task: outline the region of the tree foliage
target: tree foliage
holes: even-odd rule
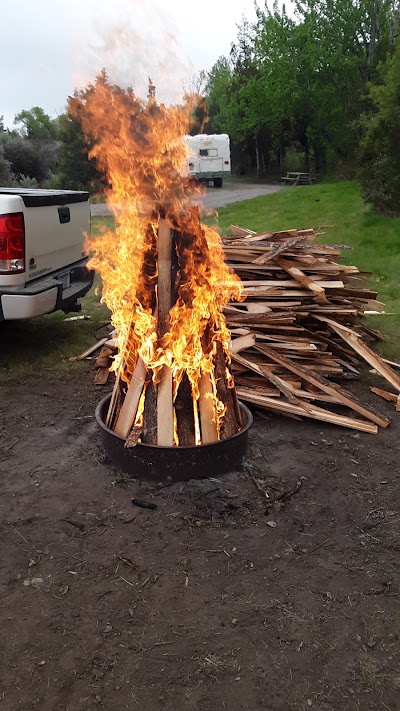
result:
[[[59,156],[58,127],[58,119],[51,119],[39,106],[29,110],[24,110],[15,116],[14,123],[17,127],[13,130],[5,129],[2,116],[0,122],[0,139],[1,149],[5,159],[8,163],[12,181],[18,182],[22,180],[31,180],[40,185],[52,178],[57,168]]]
[[[5,158],[3,146],[0,140],[0,185],[6,187],[12,186],[13,182],[13,175],[12,175],[10,162]]]
[[[400,216],[400,38],[399,36],[395,53],[384,69],[383,84],[371,88],[371,97],[373,108],[372,116],[364,116],[364,135],[361,142],[360,157],[360,175],[364,199],[371,203],[377,211],[394,213]]]
[[[41,107],[36,106],[29,110],[23,110],[16,115],[14,119],[14,123],[18,128],[21,135],[35,142],[55,141],[58,137],[58,119],[53,119],[47,115]]]
[[[399,4],[397,0],[294,0],[294,15],[290,15],[276,2],[257,9],[256,23],[243,22],[229,56],[220,58],[208,75],[207,100],[210,116],[210,128],[228,132],[235,143],[250,156],[250,161],[260,172],[272,162],[284,171],[286,154],[289,150],[296,153],[305,168],[323,172],[334,170],[345,173],[354,171],[360,132],[359,118],[365,109],[365,98],[371,86],[379,80],[379,68],[391,55],[398,24]]]
[[[32,177],[36,177],[38,169],[37,161],[37,157],[34,146],[30,140],[14,132],[6,131],[1,134],[1,140],[5,157],[9,162],[12,172],[17,179],[20,175],[24,175]]]
[[[69,97],[66,113],[60,117],[59,126],[61,144],[59,170],[57,177],[57,186],[64,189],[85,190],[93,189],[96,193],[99,189],[99,184],[101,177],[96,167],[94,159],[89,159],[89,153],[91,146],[86,139],[83,133],[79,117],[75,110],[77,103],[75,97]]]
[[[0,141],[2,145],[5,157],[9,161],[11,170],[16,179],[19,180],[20,176],[25,176],[36,180],[38,184],[41,184],[52,176],[57,169],[59,157],[59,143],[55,141],[34,141],[13,131],[5,131],[0,134]]]

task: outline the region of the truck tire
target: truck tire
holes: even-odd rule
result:
[[[217,188],[222,188],[223,183],[223,179],[221,177],[219,178],[214,178],[214,187]]]

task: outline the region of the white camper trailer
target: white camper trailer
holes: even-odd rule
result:
[[[217,134],[211,135],[199,134],[194,136],[187,135],[184,137],[189,149],[189,154],[187,162],[189,176],[200,181],[213,181],[215,187],[222,187],[223,179],[231,175],[230,143],[228,134]]]

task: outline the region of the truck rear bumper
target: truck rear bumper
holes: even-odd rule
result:
[[[227,179],[231,178],[231,169],[226,171],[213,171],[203,172],[189,171],[190,178],[194,178],[200,180],[212,180],[215,178],[220,178]]]
[[[0,289],[0,321],[26,319],[60,310],[68,311],[71,306],[76,303],[77,299],[84,296],[91,287],[94,279],[94,272],[87,269],[87,258],[54,273],[50,276],[41,278],[26,284],[24,288],[10,290]],[[69,287],[65,286],[66,282],[64,278],[67,273],[69,277]]]

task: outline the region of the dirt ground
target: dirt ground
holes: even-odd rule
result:
[[[104,459],[93,415],[94,406],[106,391],[93,385],[90,365],[84,363],[82,371],[58,379],[39,376],[19,384],[2,385],[0,402],[1,616],[1,708],[5,711],[119,711],[125,709],[148,711],[306,711],[398,711],[400,707],[400,522],[399,423],[391,405],[361,392],[379,409],[395,416],[392,426],[375,437],[314,422],[303,422],[257,414],[251,431],[248,470],[216,480],[161,486],[128,481]],[[293,491],[300,481],[302,486],[280,506],[267,506],[280,493]],[[152,511],[131,503],[134,496],[158,506]]]

